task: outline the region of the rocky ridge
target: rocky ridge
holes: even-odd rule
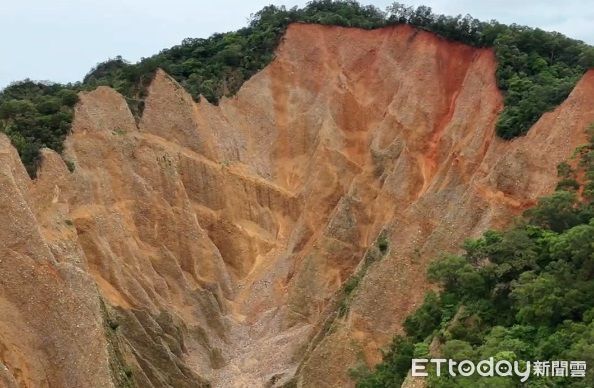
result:
[[[0,290],[0,382],[9,387],[207,386],[224,387],[280,386],[289,382],[304,387],[349,386],[348,369],[362,362],[372,364],[380,360],[379,350],[400,330],[403,318],[420,303],[427,288],[425,268],[442,251],[457,251],[463,239],[506,224],[556,186],[556,166],[584,141],[584,130],[594,119],[594,71],[588,72],[562,106],[544,115],[526,136],[509,142],[498,139],[493,130],[503,102],[494,77],[496,66],[493,51],[453,43],[405,25],[368,31],[316,25],[291,24],[272,64],[247,82],[237,95],[214,106],[203,100],[198,104],[169,76],[160,70],[149,87],[144,114],[137,124],[122,96],[105,86],[81,95],[63,157],[75,164],[72,174],[58,154],[45,149],[37,180],[31,181],[6,137],[0,138]],[[373,258],[342,315],[335,314],[343,285],[371,254]],[[381,234],[390,242],[386,254],[378,254],[374,244]]]

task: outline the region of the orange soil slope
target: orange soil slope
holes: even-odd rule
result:
[[[0,380],[4,385],[40,387],[118,386],[132,374],[137,386],[226,387],[279,386],[292,379],[299,387],[349,386],[348,369],[361,361],[372,364],[380,360],[379,351],[401,327],[402,319],[419,304],[428,285],[423,277],[428,262],[442,251],[456,251],[463,239],[506,223],[555,187],[557,165],[584,141],[583,129],[594,120],[594,72],[589,72],[559,109],[544,115],[527,136],[507,143],[494,136],[494,125],[503,103],[494,78],[496,64],[492,52],[453,43],[406,26],[369,31],[299,24],[290,26],[273,63],[246,83],[235,98],[224,99],[219,106],[193,102],[190,96],[164,72],[158,72],[150,87],[143,116],[137,125],[121,95],[106,87],[82,94],[64,156],[77,166],[71,175],[58,155],[46,149],[38,179],[31,182],[6,138],[0,138],[0,218],[5,226],[0,232]],[[382,231],[390,238],[388,255],[372,265],[354,295],[348,314],[334,320],[332,331],[321,330],[333,316],[334,297]]]

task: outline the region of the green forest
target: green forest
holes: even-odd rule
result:
[[[363,370],[353,371],[359,388],[398,387],[402,383],[410,368],[412,358],[430,358],[430,349],[437,345],[443,358],[478,361],[492,357],[496,360],[585,360],[589,369],[586,378],[566,377],[531,378],[522,385],[516,377],[450,377],[429,374],[429,387],[584,387],[593,387],[594,381],[594,232],[594,125],[589,130],[589,144],[579,148],[570,162],[559,165],[559,185],[553,194],[540,200],[538,205],[527,211],[513,227],[503,231],[487,231],[480,239],[468,240],[463,245],[465,253],[461,255],[448,255],[431,263],[427,275],[429,280],[439,285],[442,292],[427,292],[423,303],[404,323],[405,335],[396,336],[383,356],[383,362],[372,371]],[[585,176],[581,184],[575,177]]]
[[[409,24],[449,39],[480,47],[493,47],[498,60],[497,81],[505,97],[505,106],[497,124],[497,134],[506,140],[524,135],[543,113],[552,109],[565,99],[586,70],[594,66],[594,48],[558,33],[516,25],[504,25],[496,21],[482,22],[468,15],[448,16],[434,14],[429,7],[421,6],[415,9],[396,2],[384,11],[370,5],[364,6],[353,0],[316,0],[308,3],[305,7],[288,9],[271,5],[251,16],[248,26],[237,31],[215,34],[208,38],[187,38],[180,44],[133,64],[118,56],[99,64],[87,74],[81,82],[65,85],[27,80],[13,83],[0,92],[0,130],[8,135],[17,149],[30,174],[34,177],[39,149],[45,146],[60,152],[64,138],[69,133],[77,91],[96,89],[100,85],[109,85],[125,96],[133,113],[138,117],[142,114],[146,89],[158,67],[172,75],[197,101],[202,97],[215,104],[221,97],[234,95],[245,81],[272,61],[275,50],[289,24],[297,22],[313,23],[370,29],[402,24]]]

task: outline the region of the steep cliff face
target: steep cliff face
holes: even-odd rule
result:
[[[71,174],[60,157],[47,149],[37,179],[31,182],[6,138],[0,139],[0,274],[0,379],[6,386],[193,386],[242,387],[280,385],[292,379],[299,387],[349,386],[348,369],[359,362],[376,363],[380,357],[379,351],[400,328],[403,318],[419,304],[428,286],[424,277],[427,263],[441,251],[456,251],[464,238],[504,225],[556,185],[556,166],[584,141],[583,129],[594,120],[594,72],[589,72],[562,106],[542,117],[527,136],[507,143],[494,136],[494,125],[503,103],[494,79],[496,63],[492,52],[456,44],[406,26],[369,31],[299,24],[290,26],[273,63],[246,83],[237,96],[213,106],[204,101],[197,103],[164,72],[158,72],[150,87],[143,116],[137,125],[122,96],[105,86],[81,95],[72,132],[66,142],[65,158],[74,162],[75,171]],[[335,313],[340,286],[357,270],[381,233],[389,238],[388,252],[370,265],[342,315]]]

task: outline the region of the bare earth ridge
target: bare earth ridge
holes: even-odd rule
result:
[[[279,386],[290,381],[301,387],[341,387],[353,385],[347,371],[359,363],[373,364],[381,360],[380,351],[401,328],[402,319],[421,302],[428,285],[425,279],[426,265],[444,251],[457,251],[463,239],[506,224],[556,186],[556,166],[584,141],[584,128],[594,120],[594,70],[587,73],[566,101],[554,111],[544,115],[527,136],[508,142],[496,138],[493,128],[503,103],[495,81],[494,52],[454,43],[404,25],[369,31],[298,23],[289,28],[273,63],[246,83],[235,98],[225,99],[217,106],[193,102],[190,96],[164,72],[158,72],[150,87],[143,116],[137,125],[122,96],[105,86],[81,95],[71,136],[66,141],[65,157],[77,166],[71,174],[58,154],[45,149],[38,179],[31,181],[7,138],[0,137],[0,325],[0,387],[124,387],[132,377],[139,387],[244,387]],[[343,318],[334,314],[337,293],[382,232],[391,241],[387,255],[370,266]]]

